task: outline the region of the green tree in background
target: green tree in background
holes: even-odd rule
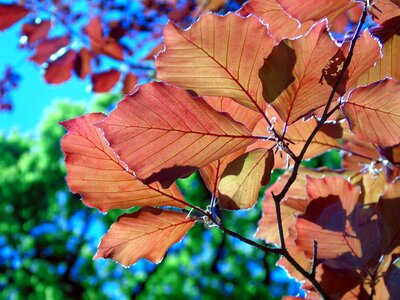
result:
[[[101,236],[121,211],[113,211],[105,215],[95,210],[84,208],[79,196],[70,194],[65,183],[65,172],[59,141],[65,130],[57,122],[82,114],[86,111],[109,111],[119,96],[99,96],[88,110],[84,104],[58,102],[49,108],[39,127],[37,136],[23,135],[17,132],[0,136],[0,208],[3,213],[0,219],[0,299],[117,299],[213,299],[223,297],[235,299],[276,299],[289,288],[293,295],[297,293],[297,285],[283,276],[283,271],[273,268],[276,257],[267,255],[250,247],[244,246],[215,230],[196,227],[189,233],[189,238],[178,244],[170,251],[162,264],[155,266],[144,261],[128,269],[110,261],[92,260]],[[206,203],[210,196],[204,187],[199,176],[196,174],[178,183],[187,198],[194,204]],[[249,236],[255,231],[261,208],[246,212],[223,214],[224,222],[240,224],[240,232]]]

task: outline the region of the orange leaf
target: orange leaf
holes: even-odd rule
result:
[[[400,7],[391,0],[378,0],[374,5],[372,8],[372,12],[376,17],[374,21],[380,24],[390,19],[395,17],[400,16]],[[376,7],[376,9],[373,8]]]
[[[259,193],[261,187],[267,185],[269,182],[274,163],[274,155],[272,150],[261,149],[257,149],[240,156],[226,166],[218,186],[219,194],[219,202],[222,208],[234,210],[237,209],[248,209],[253,207],[257,201]]]
[[[268,28],[271,35],[272,35],[279,41],[285,38],[292,38],[300,36],[305,33],[310,29],[314,22],[312,21],[308,21],[302,24],[296,19],[292,17],[278,4],[276,0],[251,0],[246,3],[239,12],[241,15],[246,16],[253,14],[257,16],[266,24],[268,24]]]
[[[243,125],[235,121],[227,115],[214,110],[201,98],[193,98],[183,90],[163,83],[153,82],[140,87],[136,92],[131,94],[124,99],[105,121],[99,124],[111,146],[123,161],[147,184],[158,180],[164,187],[168,186],[178,178],[189,175],[196,170],[226,155],[234,152],[256,141]]]
[[[347,100],[342,107],[343,112],[348,120],[351,130],[360,141],[375,143],[383,147],[388,147],[396,145],[400,143],[400,83],[391,79],[386,79],[382,81],[370,84],[356,89],[351,92]]]
[[[134,88],[137,85],[138,81],[137,77],[133,74],[129,72],[130,73],[127,73],[124,79],[123,88],[123,93],[125,94],[129,94]]]
[[[324,105],[327,101],[332,89],[327,83],[320,83],[323,69],[338,50],[338,48],[327,32],[325,22],[321,22],[315,26],[306,36],[296,40],[285,40],[275,47],[271,54],[265,61],[265,63],[260,70],[260,76],[263,86],[263,95],[266,101],[274,107],[281,118],[285,122],[289,125],[314,110]]]
[[[135,178],[131,171],[120,161],[105,140],[101,132],[98,128],[94,127],[93,123],[103,120],[106,116],[100,113],[94,113],[66,121],[61,123],[69,132],[62,138],[62,148],[66,156],[65,160],[67,169],[67,182],[72,192],[81,194],[83,198],[83,203],[91,207],[95,207],[99,209],[103,212],[116,208],[128,209],[134,206],[168,206],[185,207],[183,197],[175,185],[167,190],[162,189],[158,184],[147,186]]]
[[[189,218],[184,214],[172,211],[163,210],[155,208],[145,207],[134,213],[121,215],[117,220],[103,237],[98,250],[94,258],[110,258],[118,262],[127,267],[137,262],[140,258],[144,258],[154,263],[160,263],[168,249],[174,244],[180,241],[192,227],[196,221]]]
[[[109,92],[115,85],[119,80],[120,79],[121,73],[115,69],[111,69],[111,70],[99,73],[92,74],[92,78],[93,90],[94,92],[99,93]]]
[[[316,21],[329,16],[332,18],[340,14],[350,8],[356,4],[349,0],[338,0],[334,1],[328,0],[321,0],[317,1],[311,0],[305,0],[301,1],[293,0],[276,0],[285,11],[292,16],[303,22],[311,20]]]
[[[266,102],[262,99],[262,88],[258,73],[259,69],[275,44],[273,38],[269,36],[267,28],[254,16],[243,18],[235,14],[228,14],[224,17],[213,14],[205,14],[187,30],[181,30],[171,23],[166,26],[164,40],[167,49],[156,58],[157,76],[158,78],[195,92],[202,96],[219,96],[232,98],[239,103],[256,111],[262,111]]]
[[[29,10],[22,6],[15,4],[0,4],[0,31],[4,30],[11,26],[18,21],[24,17],[29,13]]]

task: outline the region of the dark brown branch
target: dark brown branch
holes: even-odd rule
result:
[[[318,248],[318,244],[317,240],[314,239],[313,244],[313,253],[312,266],[310,275],[315,278],[317,264]]]

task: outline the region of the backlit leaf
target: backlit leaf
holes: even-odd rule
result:
[[[257,111],[262,111],[265,103],[262,97],[262,89],[258,73],[259,69],[263,64],[264,59],[271,51],[275,43],[272,37],[268,35],[267,27],[254,16],[244,18],[234,14],[229,14],[224,17],[212,14],[205,14],[187,30],[182,30],[172,23],[166,25],[164,40],[167,49],[156,58],[157,76],[158,78],[189,90],[195,91],[200,96],[218,96],[231,98],[243,105]]]
[[[298,1],[296,0],[276,0],[287,13],[296,18],[302,22],[306,21],[311,20],[317,21],[328,16],[336,16],[355,5],[349,0],[338,0],[334,1],[328,0],[317,1],[309,0]]]
[[[62,148],[66,156],[65,160],[67,169],[67,182],[72,192],[81,194],[83,198],[83,203],[91,207],[95,207],[99,209],[103,212],[116,208],[126,209],[135,206],[170,206],[185,207],[183,197],[175,185],[171,186],[168,190],[163,189],[157,184],[153,184],[148,187],[135,178],[131,171],[122,163],[118,159],[105,140],[100,130],[92,124],[103,120],[106,116],[100,113],[94,113],[66,121],[61,123],[69,132],[62,138]]]
[[[33,61],[34,61],[38,64],[41,64],[46,62],[52,54],[54,54],[59,50],[62,48],[67,46],[70,42],[70,37],[68,36],[63,36],[54,38],[48,39],[46,39],[40,42],[36,47],[36,51],[34,55],[28,58]]]
[[[221,206],[226,209],[248,209],[254,206],[258,198],[259,192],[261,187],[267,185],[269,182],[271,172],[274,162],[273,150],[262,149],[258,149],[242,155],[229,164],[224,171],[218,186],[219,194],[219,202]]]
[[[318,243],[318,258],[335,258],[345,253],[349,252],[356,257],[361,257],[361,245],[348,219],[356,205],[360,193],[359,189],[340,177],[329,177],[320,179],[316,179],[309,177],[307,180],[307,192],[311,201],[306,210],[305,214],[298,218],[296,225],[297,234],[296,243],[298,249],[304,251],[309,258],[312,258],[313,252],[313,244],[314,238]]]
[[[47,68],[45,69],[45,73],[44,77],[47,83],[54,84],[59,84],[64,82],[68,80],[72,77],[72,72],[77,54],[74,50],[69,50],[64,54],[53,61],[49,62]]]
[[[385,80],[367,85],[356,89],[351,92],[347,100],[342,107],[343,112],[348,120],[351,130],[360,141],[375,143],[383,147],[388,147],[396,145],[400,143],[400,83],[391,79],[385,79]]]
[[[285,40],[275,47],[271,54],[265,61],[265,63],[260,70],[260,76],[263,86],[263,95],[266,101],[274,107],[281,118],[285,122],[289,125],[314,110],[324,105],[327,101],[332,89],[329,85],[324,82],[320,83],[323,69],[338,50],[338,48],[327,32],[325,22],[319,23],[305,36],[296,40]]]
[[[309,21],[302,24],[296,19],[292,17],[278,4],[276,0],[251,0],[246,3],[239,12],[241,15],[246,16],[253,14],[257,15],[265,24],[268,24],[268,28],[271,35],[272,35],[279,41],[285,38],[292,38],[297,37],[305,33],[310,29],[314,22]]]
[[[34,43],[39,40],[47,37],[49,31],[51,26],[51,22],[48,20],[44,20],[39,23],[38,24],[34,22],[29,23],[25,23],[22,28],[22,34],[28,38],[27,42],[30,44]]]
[[[154,263],[160,263],[168,249],[174,244],[180,241],[192,227],[196,221],[181,213],[153,208],[146,207],[134,213],[121,215],[102,238],[98,251],[94,258],[110,258],[120,263],[125,266],[129,266],[136,263],[140,258],[144,258]]]
[[[168,186],[178,178],[184,176],[188,176],[196,170],[226,155],[234,152],[256,141],[244,126],[225,114],[215,111],[201,98],[193,98],[183,90],[163,83],[153,82],[140,87],[136,92],[129,95],[124,99],[105,121],[99,124],[111,146],[123,161],[135,171],[136,175],[146,183],[159,181],[164,187]]]

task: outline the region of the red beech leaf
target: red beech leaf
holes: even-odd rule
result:
[[[90,75],[92,71],[91,66],[91,62],[92,56],[90,52],[85,48],[81,48],[75,61],[74,68],[74,70],[79,77],[79,78],[84,79],[89,73]]]
[[[87,115],[59,123],[69,131],[63,138],[61,143],[62,149],[65,154],[65,161],[67,169],[67,182],[71,192],[81,194],[83,198],[83,203],[88,206],[97,208],[104,212],[114,208],[126,209],[136,206],[166,206],[185,207],[183,196],[175,185],[171,186],[168,190],[161,188],[159,184],[154,184],[147,186],[135,178],[133,174],[118,158],[109,146],[101,131],[92,124],[103,120],[106,116],[100,113],[87,114]]]
[[[397,16],[400,16],[400,7],[392,1],[390,0],[378,0],[376,4],[375,2],[373,7],[372,6],[372,11],[373,15],[375,15],[374,21],[380,24],[381,24],[386,21]],[[375,7],[377,8],[375,10],[374,7]]]
[[[129,72],[130,73],[127,73],[124,79],[123,88],[123,93],[126,94],[130,94],[133,90],[137,84],[138,82],[138,81],[137,77],[133,74]]]
[[[292,17],[278,4],[276,0],[251,0],[246,3],[239,12],[241,15],[246,16],[253,14],[257,16],[266,24],[268,24],[268,28],[271,35],[272,35],[279,41],[285,38],[291,38],[298,37],[305,33],[310,29],[313,24],[313,21],[308,21],[302,24],[296,19]]]
[[[134,213],[121,215],[102,238],[98,251],[94,258],[110,258],[118,262],[127,267],[136,263],[139,259],[144,258],[154,263],[160,263],[168,249],[174,244],[180,241],[192,227],[196,222],[192,219],[188,218],[185,214],[155,208],[145,207]]]
[[[51,22],[47,20],[44,20],[37,24],[35,23],[25,23],[22,28],[22,35],[27,36],[28,40],[28,44],[30,44],[34,43],[39,40],[47,37],[49,31],[51,26]]]
[[[400,79],[400,69],[396,66],[400,65],[400,34],[394,34],[385,41],[382,50],[383,56],[377,63],[373,68],[371,68],[362,75],[360,77],[357,82],[357,86],[360,86],[375,82],[383,79],[386,77],[391,77],[399,81]],[[397,21],[397,25],[400,29],[400,16]]]
[[[235,14],[228,14],[224,17],[213,14],[205,14],[187,30],[182,30],[172,23],[166,25],[164,41],[167,50],[160,53],[156,60],[157,78],[195,92],[202,96],[218,96],[231,98],[243,105],[256,111],[263,111],[265,104],[262,94],[261,84],[258,74],[258,70],[262,66],[264,59],[271,51],[275,43],[273,38],[268,35],[267,27],[260,22],[257,18],[253,16],[246,18],[241,17]]]
[[[298,218],[296,224],[297,235],[296,244],[299,250],[304,251],[308,258],[312,258],[313,254],[313,244],[316,239],[318,243],[318,259],[324,259],[335,258],[348,252],[357,257],[361,257],[361,246],[360,241],[357,236],[348,219],[355,208],[361,191],[341,177],[329,177],[318,179],[307,177],[307,192],[311,201],[306,210],[305,214]]]
[[[134,170],[138,177],[146,183],[159,181],[164,187],[168,186],[178,178],[189,175],[197,169],[207,165],[256,141],[243,125],[233,120],[229,115],[218,112],[213,109],[201,98],[193,98],[183,90],[163,83],[154,82],[142,86],[134,93],[127,96],[110,115],[105,121],[99,124],[111,146],[126,164]]]
[[[111,69],[111,70],[99,73],[96,73],[92,74],[92,79],[93,91],[97,93],[102,93],[109,92],[115,85],[119,80],[121,75],[121,73],[115,69]]]
[[[47,83],[52,84],[60,84],[65,82],[69,80],[72,76],[72,72],[77,54],[74,50],[70,50],[55,60],[48,63],[48,66],[46,67],[44,77]]]
[[[271,173],[274,163],[274,155],[272,150],[262,149],[257,149],[247,153],[243,154],[228,164],[223,173],[218,186],[219,194],[219,202],[222,208],[233,210],[240,209],[248,209],[253,207],[257,201],[260,189],[269,183]]]
[[[295,0],[276,0],[285,11],[292,16],[303,22],[310,20],[317,21],[321,19],[329,16],[333,17],[338,15],[350,8],[356,4],[349,0],[338,0],[334,1],[328,0],[322,0],[318,1],[308,0],[299,1]]]
[[[84,29],[86,33],[93,42],[102,43],[103,41],[103,31],[102,27],[101,18],[97,16],[92,18],[91,18],[88,24]]]
[[[359,79],[365,74],[372,68],[381,57],[381,46],[378,40],[372,36],[368,29],[364,31],[364,32],[358,40],[356,46],[354,50],[353,57],[350,64],[348,68],[348,78],[346,84],[346,91],[348,91],[352,88],[356,87]],[[347,58],[349,52],[350,42],[346,42],[341,48]],[[382,77],[378,79],[384,79]]]
[[[325,67],[338,50],[338,48],[327,32],[325,21],[315,25],[313,29],[305,36],[296,40],[285,40],[275,47],[270,56],[266,59],[264,64],[260,71],[260,76],[263,87],[263,95],[266,101],[274,107],[282,120],[290,125],[302,117],[325,104],[332,90],[331,86],[321,81],[322,72]]]
[[[385,79],[385,80],[360,87],[352,91],[348,97],[348,100],[343,104],[342,109],[349,123],[351,130],[358,139],[365,142],[371,142],[383,147],[388,147],[396,145],[400,143],[400,83],[391,79]]]
[[[224,157],[213,162],[204,167],[200,168],[200,174],[206,186],[213,195],[217,198],[219,197],[219,193],[217,188],[221,179],[222,174],[229,163],[234,160],[246,151],[244,148],[225,156]]]
[[[0,31],[5,30],[24,17],[29,13],[29,10],[22,6],[15,4],[0,4]]]
[[[61,37],[53,38],[44,40],[42,41],[37,45],[35,54],[32,56],[28,58],[38,64],[41,64],[46,62],[52,54],[54,54],[59,50],[62,48],[67,46],[70,42],[70,37],[68,36],[63,36]]]

